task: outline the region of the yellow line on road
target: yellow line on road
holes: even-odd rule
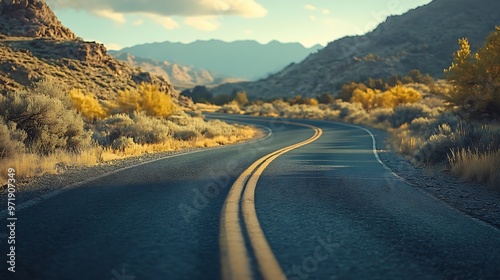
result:
[[[311,143],[315,141],[323,134],[320,128],[308,125],[296,123],[291,124],[308,127],[314,129],[315,133],[311,138],[296,144],[280,149],[261,158],[255,162],[240,175],[231,188],[227,197],[222,211],[220,235],[221,261],[223,277],[227,280],[232,279],[242,279],[240,280],[252,279],[252,275],[249,258],[239,218],[239,205],[243,194],[242,208],[245,225],[253,248],[256,256],[259,269],[264,279],[285,279],[285,276],[268,243],[258,220],[255,208],[255,191],[258,180],[267,166],[276,158],[292,150]]]

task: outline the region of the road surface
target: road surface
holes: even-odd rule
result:
[[[279,120],[241,116],[211,115],[225,120],[253,124],[267,128],[268,137],[258,141],[171,157],[118,172],[61,193],[17,212],[15,232],[15,273],[7,271],[7,214],[2,213],[1,265],[0,279],[223,279],[402,279],[500,279],[500,231],[468,216],[404,182],[381,163],[374,152],[372,136],[364,129],[330,122],[298,120]]]

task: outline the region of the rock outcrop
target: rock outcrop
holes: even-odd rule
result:
[[[26,37],[42,37],[56,39],[76,39],[75,34],[70,30],[62,25],[50,8],[44,1],[38,0],[0,0],[0,33],[7,36]]]
[[[22,88],[42,79],[51,79],[70,88],[79,88],[85,91],[95,93],[99,98],[109,99],[120,90],[130,90],[136,88],[142,82],[157,84],[161,90],[170,94],[176,102],[189,107],[191,101],[183,99],[170,83],[163,77],[145,72],[138,68],[133,68],[109,55],[104,45],[94,42],[86,42],[76,37],[71,30],[63,26],[47,4],[41,0],[0,0],[0,94]]]

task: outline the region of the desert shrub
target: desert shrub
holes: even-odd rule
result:
[[[133,139],[128,137],[122,136],[120,136],[120,137],[114,140],[111,145],[112,149],[123,152],[125,152],[125,149],[130,148],[132,148],[135,144]]]
[[[320,105],[321,104],[330,104],[335,102],[335,99],[333,95],[328,93],[323,93],[316,98]]]
[[[2,117],[0,117],[0,158],[12,157],[20,153],[24,152],[24,146],[23,142],[27,136],[25,132],[21,130],[16,129],[15,123],[9,123],[9,125],[5,123]]]
[[[214,96],[212,99],[213,104],[218,105],[223,105],[228,103],[232,101],[233,99],[232,95],[226,94],[221,94]]]
[[[238,114],[241,112],[240,105],[238,102],[233,101],[231,102],[226,104],[221,107],[221,109],[219,109],[219,112],[223,113]]]
[[[213,96],[211,92],[204,86],[195,86],[192,90],[188,89],[185,90],[181,92],[181,95],[188,97],[192,99],[194,103],[208,103],[212,102],[213,98]]]
[[[441,163],[447,160],[452,151],[469,150],[482,154],[498,148],[500,145],[500,132],[497,130],[493,130],[484,125],[472,122],[461,122],[454,128],[446,124],[440,125],[437,131],[427,139],[420,149],[417,150],[414,156],[415,163],[427,165],[432,165]]]
[[[38,94],[43,95],[62,101],[66,108],[70,109],[72,106],[71,100],[66,87],[62,84],[57,82],[50,79],[43,79],[33,85],[32,90]]]
[[[236,133],[236,129],[235,127],[223,122],[219,120],[212,120],[207,123],[205,127],[200,129],[201,134],[205,137],[210,138],[214,138],[220,136],[230,136],[235,134]]]
[[[377,89],[373,89],[369,88],[365,90],[355,89],[353,93],[350,101],[353,103],[360,103],[365,110],[369,111],[375,108],[394,108],[399,105],[403,104],[414,103],[421,99],[422,95],[414,89],[399,85],[398,85],[388,90],[383,92]]]
[[[175,106],[170,95],[160,91],[157,85],[142,83],[137,90],[131,90],[119,91],[113,105],[115,105],[110,109],[114,113],[122,113],[131,114],[142,111],[151,116],[163,117],[167,117],[173,114],[175,110]]]
[[[70,91],[71,102],[74,108],[90,121],[93,121],[97,119],[101,119],[106,118],[107,114],[105,110],[95,95],[91,94],[86,94],[82,91],[78,89],[74,89]]]
[[[414,119],[413,119],[409,125],[409,129],[419,134],[421,134],[422,131],[428,130],[432,123],[435,122],[435,119],[431,119],[426,117],[419,117]]]
[[[358,89],[362,91],[366,91],[367,90],[367,86],[365,84],[361,83],[350,82],[343,85],[341,91],[339,95],[339,97],[341,100],[346,102],[350,101],[355,90]]]
[[[422,96],[422,94],[415,90],[415,89],[404,86],[398,85],[394,87],[385,92],[389,96],[391,96],[389,101],[387,101],[387,105],[385,105],[382,101],[382,107],[389,107],[393,108],[402,104],[405,104],[414,103],[420,100]]]
[[[366,112],[360,103],[357,103],[343,102],[339,100],[335,103],[330,105],[330,109],[334,111],[339,111],[338,117],[339,115],[340,120],[348,121],[356,119],[359,119],[363,117],[366,117]]]
[[[314,98],[307,97],[303,97],[300,95],[296,95],[296,96],[292,98],[288,98],[284,101],[292,105],[305,105],[316,106],[320,103]]]
[[[360,89],[355,89],[350,100],[353,103],[360,103],[365,110],[370,110],[375,107],[375,99],[376,95],[380,94],[380,91],[371,89],[362,90]]]
[[[142,112],[137,112],[130,116],[126,114],[117,114],[98,122],[95,128],[94,139],[98,141],[98,143],[104,146],[112,146],[116,139],[121,138],[129,138],[138,144],[147,144],[162,143],[168,140],[171,136],[170,130],[167,124],[167,121],[159,118],[149,116]]]
[[[116,114],[111,116],[96,123],[94,130],[93,138],[101,145],[107,147],[111,146],[114,141],[115,140],[121,137],[130,137],[128,127],[132,125],[134,122],[130,116],[126,114]]]
[[[390,142],[396,151],[404,155],[411,155],[421,146],[424,141],[421,137],[416,136],[417,133],[411,129],[410,129],[408,124],[404,124],[399,127],[391,131],[390,138],[389,137]]]
[[[400,126],[405,123],[411,123],[414,119],[419,118],[425,118],[431,116],[431,110],[426,106],[422,104],[405,104],[396,107],[392,116],[390,120],[392,125],[392,127],[396,128]]]
[[[133,123],[127,128],[130,132],[130,134],[136,144],[145,144],[162,143],[168,140],[171,136],[170,131],[164,120],[153,117],[148,116],[141,112],[136,112],[132,117]]]
[[[66,105],[60,100],[37,92],[37,86],[27,91],[10,92],[5,97],[0,100],[0,109],[6,122],[8,123],[12,122],[16,124],[17,129],[25,131],[27,136],[23,143],[34,152],[45,154],[49,154],[61,149],[75,151],[83,149],[90,145],[90,135],[84,129],[84,124],[82,118],[73,110],[67,109]]]
[[[186,141],[195,139],[201,136],[202,135],[198,132],[193,130],[182,130],[174,133],[174,138],[180,140]]]
[[[370,125],[376,127],[376,128],[385,129],[392,127],[391,122],[393,120],[394,114],[394,110],[390,108],[378,108],[373,110],[368,114],[369,118],[362,122],[366,125]]]

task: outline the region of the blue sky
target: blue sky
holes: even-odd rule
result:
[[[283,42],[298,42],[308,47],[317,44],[325,45],[329,42],[347,35],[363,34],[371,30],[389,15],[399,15],[411,9],[430,3],[431,0],[278,0],[89,0],[85,1],[75,0],[46,0],[63,24],[73,30],[76,34],[84,39],[103,43],[110,49],[116,49],[144,43],[169,41],[187,43],[198,40],[220,39],[225,41],[244,40],[256,40],[264,44],[274,39]]]

